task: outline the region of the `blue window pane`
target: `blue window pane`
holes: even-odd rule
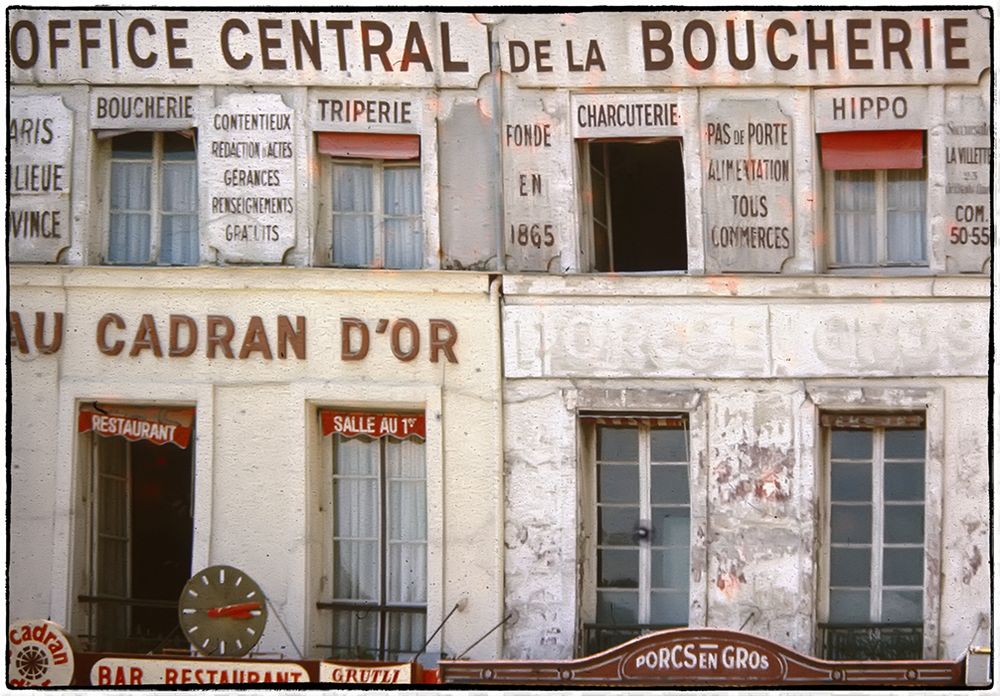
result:
[[[638,461],[638,429],[634,428],[614,427],[602,427],[598,428],[597,438],[598,442],[598,459],[602,461]]]
[[[871,460],[872,456],[872,432],[865,430],[831,430],[831,458],[838,459]]]

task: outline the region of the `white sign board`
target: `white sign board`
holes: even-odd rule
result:
[[[122,657],[110,657],[97,660],[91,668],[90,677],[91,684],[95,686],[180,685],[262,684],[300,684],[310,681],[308,673],[302,665],[286,662],[269,662],[256,660],[236,661],[219,661],[195,659],[165,659],[137,657],[132,658]]]
[[[8,139],[10,168],[7,181],[9,200],[7,219],[7,242],[11,262],[55,262],[61,250],[70,245],[71,216],[70,205],[73,115],[59,96],[38,95],[10,98],[8,104]]]
[[[959,272],[981,272],[991,256],[992,245],[992,214],[990,170],[992,151],[992,137],[989,111],[978,97],[957,99],[949,103],[949,110],[945,120],[943,139],[946,180],[945,233],[946,254]]]
[[[391,665],[373,665],[343,664],[326,661],[321,661],[319,665],[319,682],[326,682],[352,684],[365,684],[373,686],[396,684],[409,684],[413,682],[413,671],[411,663],[406,663]]]
[[[194,127],[198,104],[197,91],[193,88],[94,88],[90,94],[90,126],[94,129],[120,130],[124,129],[147,130],[180,130]]]
[[[24,687],[68,686],[71,682],[74,672],[74,655],[70,644],[60,626],[52,622],[44,620],[18,621],[9,625],[7,636],[7,648],[8,660],[7,681],[9,687]]]
[[[779,272],[786,259],[793,255],[794,218],[793,181],[792,119],[782,112],[777,102],[770,100],[724,100],[708,110],[702,123],[706,265],[708,271]]]
[[[816,90],[814,94],[815,114],[815,129],[816,133],[829,132],[894,130],[927,130],[930,111],[926,88],[849,88]]]
[[[422,129],[425,100],[422,94],[413,92],[380,91],[375,93],[369,90],[339,90],[333,91],[311,90],[309,96],[309,124],[312,130],[318,132],[361,132],[419,134]]]
[[[201,187],[207,198],[202,210],[208,208],[206,229],[209,246],[215,248],[223,259],[230,262],[281,263],[284,254],[295,242],[296,209],[295,204],[294,113],[276,94],[234,94],[227,97],[223,104],[211,112],[199,137],[199,155]]]

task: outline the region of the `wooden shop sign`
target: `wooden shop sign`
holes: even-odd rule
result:
[[[828,661],[802,655],[780,645],[753,635],[721,629],[686,628],[661,631],[637,638],[603,652],[576,660],[554,661],[443,661],[439,664],[441,683],[506,685],[685,686],[792,686],[826,685],[867,686],[873,685],[939,687],[963,685],[961,662],[916,660],[883,662],[869,661]]]

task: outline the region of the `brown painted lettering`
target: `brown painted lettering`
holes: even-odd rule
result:
[[[351,318],[341,317],[341,359],[345,361],[357,361],[365,358],[369,349],[369,331],[367,326],[363,320],[355,318]],[[356,351],[351,349],[351,332],[356,329],[360,335],[360,345]]]
[[[815,31],[815,20],[811,19],[806,19],[806,25],[808,60],[808,66],[811,71],[817,68],[816,55],[819,50],[825,50],[827,54],[827,69],[835,69],[834,39],[833,32],[833,19],[825,20],[825,27],[826,31],[825,38],[817,38]]]
[[[412,320],[405,318],[400,318],[393,325],[390,338],[391,348],[393,355],[400,360],[406,362],[412,361],[419,354],[419,344],[420,340],[418,327]],[[410,347],[408,351],[403,350],[400,338],[400,334],[404,328],[408,330],[410,334]]]
[[[848,67],[853,70],[856,69],[873,69],[873,61],[869,58],[861,58],[858,53],[868,50],[869,42],[867,38],[859,37],[857,34],[858,30],[868,31],[871,27],[871,20],[867,19],[846,19],[847,45],[847,54]]]
[[[443,68],[444,72],[468,72],[468,61],[454,61],[451,54],[450,29],[449,22],[441,21],[440,27],[442,58]]]
[[[248,68],[252,61],[251,55],[245,53],[242,58],[235,58],[232,54],[229,42],[229,38],[233,29],[237,29],[245,35],[249,34],[249,30],[246,24],[241,20],[233,18],[224,22],[220,31],[220,35],[221,49],[224,59],[229,66],[237,70],[244,70]]]
[[[113,323],[117,329],[125,329],[125,322],[119,315],[112,313],[107,313],[101,317],[97,326],[96,339],[99,350],[104,354],[114,356],[122,352],[125,345],[123,341],[119,340],[109,347],[106,340],[106,332],[108,325]]]
[[[88,37],[88,31],[100,28],[100,20],[83,18],[78,21],[78,25],[80,40],[81,68],[89,68],[89,55],[90,49],[99,48],[100,44],[100,40]]]
[[[956,49],[963,49],[966,44],[966,38],[953,35],[953,30],[959,27],[967,27],[967,19],[963,18],[944,18],[944,26],[945,67],[958,69],[963,68],[968,68],[970,64],[968,58],[958,58],[955,54]]]
[[[18,351],[23,354],[28,354],[30,351],[25,335],[19,312],[12,310],[9,314],[9,343],[10,347],[17,347]]]
[[[407,35],[404,41],[403,54],[400,70],[404,72],[408,71],[411,60],[418,62],[424,67],[426,73],[433,70],[426,46],[420,28],[419,23],[415,21],[411,21],[408,30]]]
[[[278,358],[286,360],[288,353],[288,347],[291,347],[297,359],[303,360],[306,356],[306,318],[302,316],[296,316],[296,325],[293,330],[289,317],[280,314],[277,319]]]
[[[697,70],[705,70],[713,65],[716,51],[716,41],[714,32],[710,23],[704,20],[697,19],[689,22],[685,27],[683,34],[683,47],[686,59],[689,65]],[[705,34],[706,44],[706,56],[699,61],[693,54],[693,37],[696,30],[700,30]]]
[[[338,65],[340,70],[346,70],[346,47],[344,33],[347,30],[353,28],[353,22],[349,20],[327,20],[325,26],[328,30],[332,30],[336,33],[337,37]]]
[[[145,58],[138,55],[136,45],[136,34],[138,28],[144,28],[150,37],[155,35],[155,29],[152,23],[148,19],[140,18],[131,22],[127,31],[127,45],[129,56],[135,66],[142,68],[150,68],[155,64],[158,56],[155,52],[151,51]]]
[[[192,355],[196,348],[198,332],[196,321],[187,315],[179,315],[171,314],[169,317],[169,344],[168,355],[171,357],[186,357]],[[180,330],[181,326],[187,327],[187,336],[188,340],[186,345],[182,347],[180,344]]]
[[[456,328],[452,322],[444,319],[430,319],[429,323],[430,327],[430,359],[432,363],[438,362],[439,356],[439,352],[443,350],[449,362],[453,363],[457,363],[458,361],[453,349],[457,339],[457,332]],[[447,334],[442,336],[442,331]]]
[[[229,317],[222,315],[208,315],[207,321],[206,354],[208,358],[214,358],[216,355],[216,347],[221,348],[223,354],[226,358],[233,359],[234,355],[230,343],[235,332],[235,328],[232,321]],[[220,336],[217,332],[218,327],[223,327],[223,332]]]
[[[164,20],[166,46],[167,50],[168,64],[171,69],[184,69],[192,67],[192,59],[188,57],[181,57],[177,56],[177,51],[186,48],[187,42],[185,38],[179,36],[175,36],[175,30],[185,29],[189,26],[187,18],[169,18]]]
[[[779,70],[790,70],[797,62],[799,56],[792,54],[786,59],[782,60],[777,55],[775,43],[776,34],[779,30],[783,30],[790,36],[794,36],[797,32],[795,26],[790,20],[784,19],[777,19],[769,25],[766,35],[766,43],[769,60],[774,67]]]
[[[319,46],[318,24],[317,20],[309,20],[309,35],[306,34],[301,20],[293,19],[291,23],[293,48],[296,70],[302,70],[304,65],[303,56],[303,50],[308,56],[313,68],[317,70],[321,70],[321,56]]]
[[[53,335],[51,343],[46,343],[44,339],[44,333],[45,317],[46,313],[42,312],[36,312],[35,317],[34,338],[35,346],[41,354],[52,354],[56,352],[60,349],[63,336],[63,314],[59,312],[54,313],[54,322]]]
[[[881,28],[883,52],[883,65],[885,69],[892,69],[891,55],[895,53],[899,56],[902,64],[906,69],[912,69],[912,64],[908,53],[908,49],[911,38],[911,31],[909,25],[905,20],[897,18],[886,18],[882,20]],[[891,35],[892,30],[898,30],[900,38],[894,41]]]
[[[151,314],[143,314],[129,353],[129,357],[136,357],[143,349],[151,349],[156,357],[162,357],[162,350],[159,341],[154,319]]]
[[[50,20],[48,24],[50,67],[55,70],[58,67],[57,62],[57,50],[61,48],[68,48],[70,44],[68,39],[58,38],[56,34],[58,30],[70,28],[70,20]]]
[[[673,59],[673,53],[670,46],[671,32],[670,26],[665,22],[657,20],[641,21],[642,38],[644,61],[644,67],[646,71],[667,69],[671,66]],[[657,39],[653,39],[652,31],[659,31],[661,36]],[[661,53],[664,57],[657,59],[653,58],[654,51]]]
[[[22,20],[15,23],[11,30],[10,39],[10,48],[11,58],[17,67],[24,69],[29,69],[35,66],[39,53],[39,43],[37,30],[35,26],[32,22],[26,20]],[[19,34],[23,31],[27,31],[29,43],[29,50],[27,59],[22,55],[18,46],[19,38]]]
[[[364,65],[367,72],[372,70],[372,56],[379,56],[383,69],[387,72],[392,72],[391,62],[388,57],[388,51],[392,43],[391,31],[387,24],[377,21],[362,21],[360,24]],[[371,31],[378,31],[382,36],[382,41],[376,45],[371,42]]]
[[[251,352],[260,352],[265,359],[270,360],[273,358],[261,317],[255,315],[250,318],[248,325],[239,355],[239,359],[245,359],[249,356]]]
[[[281,42],[279,38],[268,36],[268,31],[274,29],[280,30],[282,27],[282,20],[274,19],[258,19],[258,31],[261,50],[262,67],[266,70],[282,70],[286,68],[286,60],[271,57],[271,49],[281,49]]]
[[[736,54],[735,20],[726,20],[726,29],[729,61],[732,66],[739,70],[748,70],[754,67],[756,58],[755,47],[754,24],[752,20],[745,20],[745,30],[747,39],[747,54],[745,59],[740,59]]]

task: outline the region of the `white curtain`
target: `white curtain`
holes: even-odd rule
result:
[[[197,167],[194,161],[164,162],[161,177],[161,239],[160,262],[175,265],[193,265],[198,263],[199,257],[197,207]]]
[[[423,264],[422,197],[419,165],[401,167],[387,167],[384,171],[384,185],[385,267],[390,268],[421,268]]]
[[[853,171],[835,171],[834,190],[835,261],[838,265],[853,266],[870,266],[877,264],[877,197],[876,174],[874,170],[865,170]]]
[[[347,266],[371,266],[374,254],[374,229],[373,174],[371,165],[350,165],[337,163],[333,167],[333,264]]]
[[[911,169],[909,170],[887,170],[887,262],[892,263],[921,263],[927,260],[925,223],[926,217],[926,169]]]
[[[132,264],[145,264],[150,262],[151,207],[151,195],[152,161],[112,161],[110,201],[110,232],[108,259],[109,263]]]

